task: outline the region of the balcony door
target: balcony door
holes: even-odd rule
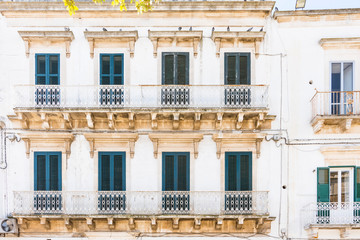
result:
[[[163,212],[168,213],[187,213],[190,209],[190,196],[189,192],[190,188],[190,154],[187,152],[177,152],[173,153],[165,152],[163,153],[162,172],[162,188],[163,192],[162,197],[162,206]]]
[[[126,165],[125,152],[99,152],[99,156],[98,175],[98,211],[104,213],[120,213],[126,209],[126,177],[125,179],[126,173]]]
[[[250,214],[251,212],[253,200],[252,191],[252,152],[226,152],[225,155],[225,213],[237,213],[241,214],[246,213]]]
[[[60,106],[60,87],[59,89],[60,81],[60,54],[35,54],[35,103],[37,107],[43,107]]]
[[[250,57],[250,53],[224,53],[224,74],[225,96],[225,106],[243,107],[250,106],[251,102],[251,94],[249,85],[251,84],[251,72]]]
[[[190,90],[188,86],[189,84],[189,53],[185,52],[162,52],[162,78],[161,99],[161,105],[165,107],[179,107],[188,106],[190,103]]]
[[[100,86],[99,97],[100,105],[103,106],[113,107],[114,106],[120,106],[124,104],[124,90],[123,86],[124,82],[124,54],[100,54]]]
[[[353,63],[349,62],[341,62],[339,63],[331,63],[331,114],[334,115],[349,114],[353,114],[353,103],[354,99],[353,92]]]
[[[61,212],[62,208],[62,194],[61,192],[62,188],[61,165],[61,152],[35,152],[34,155],[34,208],[35,212],[54,213]]]

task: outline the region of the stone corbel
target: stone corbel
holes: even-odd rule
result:
[[[26,38],[22,39],[24,40],[25,48],[25,53],[27,58],[28,58],[30,54],[30,50],[31,46],[30,39]]]
[[[194,130],[198,130],[200,129],[201,119],[201,113],[195,113],[194,120]]]
[[[64,218],[64,223],[66,227],[68,230],[72,230],[73,226],[73,225],[72,221],[68,218]]]
[[[88,139],[88,140],[90,147],[90,157],[93,158],[94,156],[95,140],[93,139]]]
[[[264,224],[264,218],[259,218],[258,220],[257,218],[256,224],[255,228],[256,226],[256,229],[260,228],[258,227]]]
[[[22,218],[18,218],[17,221],[18,224],[20,228],[24,229],[24,230],[28,229],[28,223],[27,219]]]
[[[132,112],[128,114],[129,122],[129,129],[134,129],[135,125],[134,117],[134,113]]]
[[[220,230],[222,228],[223,224],[223,218],[217,218],[216,221],[215,229]]]
[[[256,40],[254,42],[255,54],[256,60],[259,56],[259,51],[260,45],[260,41]]]
[[[68,160],[71,154],[71,146],[73,139],[67,139],[69,140],[65,140],[65,147],[66,157]]]
[[[109,229],[115,229],[115,223],[113,218],[111,217],[106,219],[108,220],[108,225]]]
[[[256,139],[256,157],[259,158],[261,153],[261,145],[262,139]]]
[[[71,117],[69,113],[63,113],[63,116],[65,123],[67,129],[72,129],[73,125],[72,126],[72,121]]]
[[[237,117],[236,128],[238,130],[240,130],[242,126],[244,117],[244,113],[238,113]]]
[[[236,228],[238,229],[242,229],[244,222],[245,217],[244,216],[240,216],[240,218],[239,216],[236,222]]]
[[[130,57],[133,58],[134,56],[135,41],[135,39],[131,39],[129,42],[129,47]]]
[[[40,224],[44,226],[45,228],[45,229],[49,230],[51,228],[50,223],[48,219],[44,217],[41,217],[40,220]]]
[[[221,39],[219,38],[217,38],[213,41],[215,42],[216,50],[216,57],[218,57],[219,59],[220,55],[221,41]]]
[[[198,52],[198,47],[200,40],[200,38],[194,38],[193,41],[193,45],[194,57],[197,58]]]
[[[313,129],[315,133],[319,132],[323,126],[325,121],[326,120],[321,120],[323,119],[319,120],[313,125]]]
[[[129,228],[130,230],[134,230],[135,228],[135,223],[134,218],[129,218]]]
[[[149,220],[151,220],[151,228],[152,230],[156,230],[157,228],[157,221],[156,217],[153,217]]]
[[[95,224],[93,220],[93,218],[86,218],[86,223],[90,230],[94,230],[95,228]]]
[[[351,227],[343,227],[345,228],[341,228],[340,231],[340,236],[341,238],[345,238],[349,237],[350,233]]]
[[[108,125],[110,129],[114,129],[115,127],[114,114],[112,113],[107,113],[108,123]]]
[[[157,120],[157,113],[151,113],[151,125],[152,129],[157,129],[158,125]]]
[[[180,218],[176,217],[172,219],[172,228],[175,229],[179,229],[179,219]]]
[[[217,113],[216,122],[215,126],[217,130],[219,130],[223,127],[222,126],[223,113]]]
[[[45,113],[40,113],[41,119],[43,121],[42,126],[43,129],[47,130],[51,127],[50,126],[47,114]]]
[[[173,113],[173,130],[178,130],[180,121],[179,117],[180,119],[180,113]]]
[[[344,120],[342,126],[343,124],[343,131],[349,130],[351,128],[352,122],[353,119],[346,119]]]
[[[72,41],[68,40],[65,42],[66,46],[66,57],[69,58],[71,53],[70,52],[70,46],[71,42]]]
[[[157,159],[158,157],[158,141],[159,143],[158,139],[152,139],[153,144],[153,148],[154,158]]]
[[[26,152],[26,157],[29,158],[30,156],[30,148],[31,144],[30,143],[30,139],[28,138],[23,138],[21,139],[25,142]]]
[[[194,228],[196,229],[200,229],[201,227],[201,218],[195,218],[194,221]]]
[[[264,120],[264,113],[259,113],[259,114],[256,120],[254,121],[256,121],[256,125],[255,128],[258,129],[261,125],[261,124]]]
[[[311,227],[309,230],[309,237],[312,238],[318,238],[318,234],[319,228],[317,228]]]
[[[93,129],[94,127],[94,123],[92,113],[86,113],[86,117],[88,128]]]
[[[220,159],[221,153],[222,144],[222,140],[220,139],[218,139],[214,142],[216,142],[216,155],[218,159]]]
[[[29,121],[25,115],[22,113],[21,112],[17,113],[17,115],[18,118],[21,122],[22,128],[24,129],[28,129],[29,127]]]
[[[94,40],[93,38],[89,38],[88,40],[90,49],[90,57],[93,58],[94,58],[94,49],[95,45]]]
[[[129,142],[130,154],[130,158],[133,158],[134,157],[135,149],[135,140],[134,139],[130,139]]]
[[[153,45],[153,57],[156,58],[157,56],[158,41],[158,39],[154,39],[151,41]]]
[[[197,159],[198,157],[198,148],[200,140],[196,139],[195,138],[193,145],[194,143],[194,158]]]

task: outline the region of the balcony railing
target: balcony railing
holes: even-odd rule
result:
[[[351,203],[347,202],[343,203],[325,202],[319,202],[317,203],[313,203],[306,206],[304,210],[305,212],[305,225],[319,225],[340,224],[360,224],[360,202],[355,202]]]
[[[14,192],[14,215],[46,215],[51,214],[74,215],[94,215],[115,214],[138,215],[219,215],[227,214],[228,215],[264,215],[268,214],[268,192],[261,192],[237,191],[233,192],[187,191],[150,191],[138,192],[134,191],[130,192],[121,191],[93,192],[71,192],[49,191],[28,191],[26,192]]]
[[[360,114],[360,91],[333,91],[331,92],[316,92],[316,93],[311,100],[312,108],[312,117],[320,116],[343,115],[353,115]]]
[[[72,86],[50,85],[17,85],[15,89],[17,101],[15,107],[22,108],[125,108],[267,108],[268,104],[268,86],[262,85],[159,85],[144,85],[134,86],[112,85],[90,86]]]

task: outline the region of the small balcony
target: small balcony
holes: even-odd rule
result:
[[[14,108],[36,108],[41,109],[64,108],[110,108],[114,109],[125,108],[254,108],[267,108],[268,104],[268,86],[262,85],[143,85],[135,86],[113,85],[87,86],[36,85],[19,85],[15,87],[17,100]]]
[[[314,132],[329,133],[340,133],[346,131],[351,131],[351,127],[355,124],[355,125],[359,124],[360,116],[360,91],[334,91],[330,92],[316,92],[311,100],[312,108],[312,119],[311,123],[314,129]]]
[[[335,202],[319,202],[315,203],[311,203],[304,208],[304,219],[305,229],[309,231],[310,235],[314,236],[318,236],[318,229],[340,229],[340,235],[346,235],[345,232],[349,231],[353,228],[359,228],[360,220],[360,202],[345,202],[341,203]]]

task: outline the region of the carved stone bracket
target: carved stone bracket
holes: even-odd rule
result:
[[[59,144],[64,146],[60,149],[67,154],[66,155],[67,160],[70,156],[71,152],[71,144],[74,140],[74,136],[70,133],[41,133],[43,134],[35,133],[32,133],[28,134],[21,134],[21,139],[25,142],[27,159],[28,158],[30,157],[30,150],[35,147],[38,149],[49,150],[59,149]]]
[[[134,230],[135,228],[135,223],[134,218],[129,218],[129,226],[130,230]]]
[[[244,222],[245,217],[243,216],[239,216],[241,217],[238,217],[236,224],[236,228],[238,229],[242,229]]]
[[[321,119],[314,123],[313,126],[314,133],[316,133],[320,131],[324,124],[325,120]]]
[[[68,129],[72,129],[73,125],[72,124],[72,120],[70,114],[71,113],[63,113],[63,117],[65,122],[65,127]]]
[[[17,222],[20,228],[24,229],[24,230],[28,229],[28,223],[27,219],[22,218],[18,218]]]
[[[223,224],[223,218],[217,218],[216,221],[215,229],[219,229],[218,230],[222,228]]]
[[[172,220],[172,225],[173,229],[179,229],[179,219],[180,218],[176,217],[172,219],[173,221]]]
[[[86,223],[90,230],[94,230],[95,228],[95,221],[94,223],[93,218],[86,218]]]
[[[200,41],[202,37],[202,31],[151,31],[149,30],[148,34],[151,41],[153,45],[153,53],[154,57],[157,57],[157,51],[158,47],[169,46],[183,46],[181,45],[192,47],[193,51],[194,57],[197,57],[198,53],[198,48]]]
[[[129,149],[130,157],[132,158],[134,157],[135,149],[135,142],[136,142],[138,138],[138,134],[134,133],[121,134],[103,133],[91,133],[87,134],[83,134],[88,141],[90,145],[90,157],[93,158],[94,156],[94,152],[98,149],[103,149],[111,147],[113,148],[126,147]]]
[[[112,42],[115,42],[121,44],[118,46],[126,47],[128,48],[130,53],[130,57],[134,57],[134,52],[135,42],[137,41],[138,37],[138,32],[136,31],[86,31],[88,32],[84,32],[84,34],[89,43],[90,49],[90,57],[93,58],[94,56],[94,48],[101,46],[105,46]]]
[[[200,229],[201,227],[201,218],[195,218],[194,221],[194,228],[196,229]]]
[[[40,220],[40,224],[44,226],[45,228],[45,229],[49,230],[51,228],[49,220],[47,218],[41,217]]]
[[[158,127],[157,117],[157,113],[151,113],[151,125],[152,129],[157,129]]]
[[[231,31],[230,32],[224,31],[213,31],[212,34],[211,38],[214,42],[216,47],[216,56],[220,58],[220,49],[224,47],[224,43],[232,43],[234,47],[238,47],[238,43],[241,42],[253,42],[255,51],[255,56],[258,56],[259,52],[259,50],[260,42],[264,40],[265,32],[251,32],[237,31],[239,32]]]
[[[151,228],[152,230],[156,230],[157,228],[157,221],[156,217],[153,217],[149,220],[151,220]]]
[[[168,133],[170,134],[149,134],[149,139],[153,142],[154,154],[154,156],[155,160],[158,156],[159,148],[165,149],[168,145],[172,147],[172,149],[176,148],[180,150],[183,149],[189,149],[189,147],[193,147],[193,151],[194,157],[196,160],[198,156],[198,150],[199,142],[203,139],[203,135],[201,134],[195,134],[191,133],[187,134],[174,134]]]
[[[27,57],[29,57],[30,49],[31,47],[31,43],[36,42],[40,42],[44,41],[52,43],[65,43],[66,53],[66,57],[69,58],[70,56],[70,47],[71,43],[74,38],[73,32],[69,31],[19,31],[18,33],[22,38],[25,44],[25,52]]]
[[[19,112],[15,115],[17,115],[17,117],[21,122],[22,128],[24,129],[28,129],[29,127],[29,121],[27,117],[26,117],[24,113]]]
[[[115,222],[113,217],[109,217],[111,218],[107,218],[108,222],[108,225],[109,229],[115,229]]]
[[[65,218],[64,221],[64,223],[66,227],[68,230],[72,230],[73,226],[73,225],[72,221],[68,218]]]
[[[212,137],[216,144],[216,151],[217,157],[219,160],[223,151],[223,148],[229,149],[233,148],[237,150],[247,151],[251,151],[255,153],[258,159],[260,156],[260,151],[261,143],[264,138],[265,134],[253,133],[247,133],[245,134],[214,134],[213,137]]]

